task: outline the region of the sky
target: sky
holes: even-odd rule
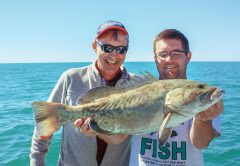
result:
[[[105,0],[90,0],[86,1],[76,0],[43,0],[39,1],[27,0],[2,0],[0,3],[0,63],[22,63],[45,62],[89,62],[94,60],[96,56],[91,46],[93,40],[96,34],[97,28],[100,24],[108,20],[117,20],[123,23],[129,33],[130,37],[129,50],[127,54],[126,61],[153,61],[152,43],[155,36],[161,31],[168,28],[178,29],[185,34],[189,41],[192,54],[192,61],[240,61],[240,1],[236,0],[203,0],[199,1],[185,0],[123,0],[119,1]]]

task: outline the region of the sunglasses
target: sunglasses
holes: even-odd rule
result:
[[[99,45],[102,51],[108,53],[112,53],[115,49],[118,54],[122,54],[126,53],[128,49],[128,45],[126,46],[116,46],[116,47],[109,44],[102,44],[100,41],[96,40],[96,45],[97,43],[98,47]]]

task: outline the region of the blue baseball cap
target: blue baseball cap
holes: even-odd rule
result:
[[[100,36],[102,34],[108,30],[112,29],[116,29],[121,31],[128,35],[128,33],[123,24],[117,21],[111,20],[105,22],[99,26],[97,31],[96,38]]]

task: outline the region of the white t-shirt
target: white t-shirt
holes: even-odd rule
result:
[[[203,166],[204,164],[202,151],[194,147],[191,142],[189,137],[190,129],[192,124],[192,119],[174,128],[172,135],[168,140],[164,146],[158,146],[158,136],[157,132],[146,134],[136,135],[132,137],[131,143],[131,147],[130,166]],[[220,125],[219,116],[213,120],[213,126],[220,134]]]

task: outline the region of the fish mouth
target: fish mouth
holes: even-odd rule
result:
[[[225,93],[225,91],[221,89],[218,88],[214,91],[213,92],[211,95],[210,99],[211,101],[215,98],[217,98],[222,97]]]
[[[224,93],[225,93],[222,89],[213,87],[213,88],[210,89],[207,93],[207,102],[212,102],[214,99],[222,97]]]

